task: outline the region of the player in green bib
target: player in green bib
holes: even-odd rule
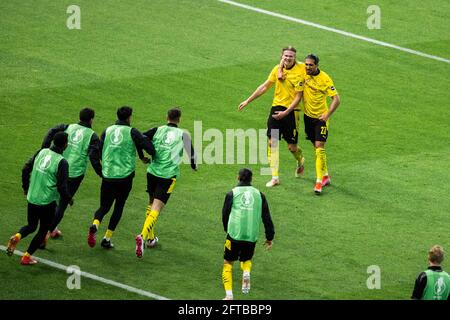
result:
[[[257,241],[259,236],[261,221],[264,223],[266,241],[265,244],[267,249],[271,249],[275,232],[268,205],[265,195],[251,185],[252,177],[252,170],[244,168],[239,171],[238,179],[239,183],[235,188],[226,195],[222,211],[222,219],[224,229],[227,234],[224,250],[224,263],[222,275],[222,280],[226,294],[225,300],[233,300],[232,283],[232,270],[234,261],[239,259],[241,268],[243,270],[242,283],[242,292],[246,294],[250,291],[250,275],[252,264],[252,259]]]
[[[153,128],[143,134],[153,143],[155,150],[155,154],[147,170],[147,191],[149,194],[149,203],[146,210],[146,218],[141,233],[135,237],[136,245],[136,257],[141,258],[144,252],[144,242],[147,241],[147,246],[153,248],[156,244],[158,240],[154,233],[154,228],[158,217],[168,200],[174,189],[177,177],[180,172],[179,166],[182,160],[183,152],[183,148],[186,149],[193,170],[197,170],[196,157],[189,135],[182,130],[178,126],[181,116],[181,110],[176,107],[169,110],[167,116],[167,124],[159,127]]]
[[[109,211],[114,203],[114,208],[108,226],[107,230],[101,242],[101,246],[106,249],[113,249],[111,238],[121,218],[126,201],[132,188],[132,183],[135,175],[136,157],[137,153],[140,159],[145,162],[149,160],[143,154],[143,149],[150,155],[154,155],[154,149],[151,143],[145,139],[141,132],[131,126],[132,108],[128,106],[123,106],[117,110],[117,120],[115,124],[107,128],[101,135],[100,148],[102,155],[102,181],[100,199],[100,206],[94,214],[93,222],[89,230],[87,241],[90,247],[96,246],[96,234],[101,223],[104,217]]]
[[[434,245],[428,252],[428,261],[429,265],[428,269],[420,273],[416,280],[413,292],[411,298],[418,300],[450,300],[450,275],[442,269],[441,264],[444,259],[444,251],[442,247],[438,245]]]
[[[56,203],[60,198],[72,205],[73,203],[67,186],[68,172],[68,163],[64,158],[62,154],[67,145],[68,137],[66,133],[59,132],[54,135],[52,147],[39,150],[25,165],[22,171],[22,186],[28,202],[27,225],[22,227],[19,231],[10,238],[7,247],[7,254],[11,256],[20,240],[35,232],[40,223],[39,230],[33,238],[27,250],[21,260],[21,264],[26,265],[31,265],[38,262],[32,256],[44,240],[54,217]]]
[[[95,114],[94,110],[90,108],[83,108],[79,114],[79,122],[72,124],[61,124],[50,129],[43,141],[42,148],[48,148],[55,134],[62,131],[68,133],[68,145],[63,154],[64,158],[69,162],[69,169],[68,190],[73,198],[80,185],[84,178],[87,168],[88,158],[98,177],[102,178],[102,169],[100,161],[100,152],[99,148],[100,142],[98,136],[92,129],[92,125]],[[62,233],[57,227],[63,218],[68,205],[67,201],[61,200],[56,207],[55,218],[49,229],[51,238],[56,238],[60,237]]]

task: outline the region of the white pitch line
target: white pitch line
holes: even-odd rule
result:
[[[136,288],[114,281],[86,272],[80,270],[80,275],[87,278],[116,287],[144,296],[158,300],[169,300],[168,298],[146,291]],[[68,269],[72,269],[68,273],[74,273],[72,268],[63,265],[43,258],[39,258],[33,255],[34,258],[39,261],[39,263],[45,264],[57,269],[64,270],[66,273]],[[23,256],[23,253],[17,250],[13,253],[20,256]],[[6,247],[0,244],[0,250],[6,252]]]
[[[392,44],[348,32],[341,30],[329,27],[308,21],[292,17],[274,12],[270,11],[247,5],[233,1],[227,0],[217,0],[220,2],[243,8],[249,10],[286,20],[313,27],[321,29],[346,36],[379,45],[385,47],[387,47],[423,57],[447,63],[450,63],[450,60],[448,59],[414,50],[407,48],[402,47]]]

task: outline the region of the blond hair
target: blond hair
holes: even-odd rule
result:
[[[282,49],[282,53],[283,55],[284,51],[291,51],[296,53],[298,51],[292,46],[288,46],[283,48]]]
[[[429,261],[435,264],[441,264],[444,259],[444,250],[441,246],[437,245],[435,245],[429,249],[428,253],[428,257]]]

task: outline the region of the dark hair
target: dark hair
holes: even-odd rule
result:
[[[68,140],[68,135],[67,133],[63,131],[60,131],[56,133],[53,138],[53,144],[58,147],[62,148],[67,144]]]
[[[117,111],[117,116],[119,120],[127,120],[132,114],[133,109],[131,107],[127,106],[121,106]]]
[[[93,119],[95,115],[95,111],[92,109],[87,107],[85,108],[84,108],[80,111],[79,116],[80,121],[87,122],[88,122],[92,119]]]
[[[282,50],[282,54],[285,52],[283,51],[288,51],[286,50],[292,51],[296,53],[298,51],[292,46],[286,46],[288,47],[284,47]]]
[[[239,170],[239,180],[240,182],[249,183],[252,181],[252,171],[250,169],[246,168],[243,168]]]
[[[169,121],[178,121],[180,119],[181,115],[181,111],[179,107],[173,107],[168,111],[167,116]]]
[[[306,59],[310,59],[314,60],[314,62],[317,66],[319,62],[319,57],[316,55],[311,53],[311,54],[308,55],[304,58]]]

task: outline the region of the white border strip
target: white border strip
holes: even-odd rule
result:
[[[158,300],[169,300],[168,298],[146,291],[126,285],[118,282],[101,277],[84,271],[80,271],[80,275],[93,280],[116,287],[144,296]],[[39,258],[33,255],[34,258],[39,261],[39,263],[45,264],[57,269],[64,270],[66,273],[68,269],[73,269],[63,265],[43,258]],[[13,253],[20,256],[23,256],[23,253],[17,250]],[[0,251],[6,251],[6,247],[0,244]],[[73,270],[68,272],[73,274]]]
[[[329,27],[311,22],[304,20],[295,18],[285,15],[266,10],[251,6],[228,0],[217,0],[220,2],[243,8],[249,10],[264,14],[282,19],[317,28],[336,33],[349,37],[372,43],[385,47],[387,47],[405,52],[427,58],[447,63],[450,63],[450,60],[441,57],[428,54],[418,51],[406,48],[391,44],[385,42],[362,36],[341,30]]]

